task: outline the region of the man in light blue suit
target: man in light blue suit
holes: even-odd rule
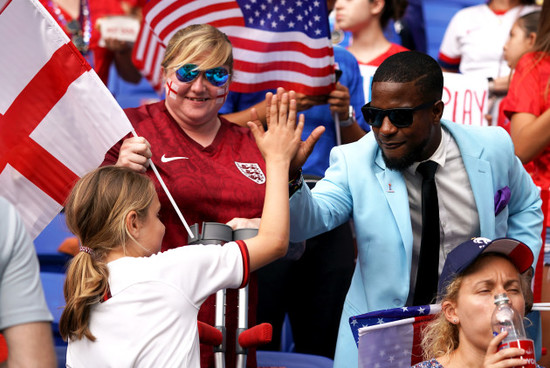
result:
[[[333,148],[329,166],[323,178],[311,192],[306,185],[293,185],[291,192],[291,242],[307,239],[336,227],[352,217],[355,225],[358,251],[357,262],[342,314],[334,367],[358,367],[358,351],[349,324],[349,317],[375,310],[412,305],[415,289],[422,230],[421,175],[415,171],[419,163],[429,160],[437,162],[435,178],[438,198],[440,243],[439,256],[440,271],[448,252],[455,246],[472,237],[481,236],[493,239],[506,236],[521,240],[532,249],[536,260],[541,247],[542,216],[539,192],[515,155],[510,136],[501,128],[463,126],[441,119],[444,105],[442,101],[443,77],[437,62],[425,54],[412,51],[392,55],[378,68],[373,78],[371,102],[363,107],[362,111],[373,132],[354,143]],[[307,150],[301,150],[295,162],[297,168],[307,157]]]

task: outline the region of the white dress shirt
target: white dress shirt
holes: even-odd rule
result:
[[[480,226],[478,212],[468,176],[457,144],[449,132],[442,128],[442,139],[437,149],[429,159],[436,162],[439,166],[435,176],[438,198],[440,226],[440,245],[439,272],[441,272],[447,255],[454,247],[471,238],[480,234]],[[416,171],[420,161],[405,169],[403,173],[408,192],[413,236],[413,250],[410,285],[410,290],[407,305],[411,304],[414,293],[420,250],[422,227],[422,203],[421,199],[422,183],[422,175]]]

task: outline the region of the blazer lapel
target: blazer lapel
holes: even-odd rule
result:
[[[467,155],[463,155],[463,160],[470,182],[479,216],[480,226],[480,235],[491,239],[495,237],[495,227],[493,181],[490,164],[488,161]]]
[[[447,127],[458,145],[472,189],[478,212],[480,224],[480,235],[491,239],[495,237],[494,194],[494,186],[490,163],[482,158],[483,149],[483,145],[463,133],[451,123],[441,122]]]
[[[376,160],[379,169],[376,174],[378,182],[393,215],[395,222],[398,226],[401,237],[407,253],[411,253],[412,243],[412,233],[408,195],[405,181],[401,173],[397,171],[387,169],[379,151]],[[406,254],[410,257],[412,254]]]

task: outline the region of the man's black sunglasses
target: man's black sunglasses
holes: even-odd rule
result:
[[[398,128],[404,128],[410,126],[413,121],[413,113],[416,111],[428,108],[434,105],[434,104],[440,100],[436,100],[431,102],[422,104],[415,107],[409,107],[389,109],[383,109],[372,107],[370,106],[370,102],[365,105],[361,108],[365,121],[373,127],[377,128],[381,127],[385,116],[388,116],[393,125]]]

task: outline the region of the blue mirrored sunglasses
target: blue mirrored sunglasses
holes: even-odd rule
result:
[[[373,127],[377,128],[381,127],[385,116],[387,116],[393,125],[398,128],[402,128],[410,126],[413,122],[414,112],[420,110],[428,108],[434,105],[434,104],[440,100],[437,100],[414,107],[410,107],[389,109],[383,109],[372,107],[370,106],[370,102],[363,106],[361,110],[366,122]]]
[[[189,83],[193,81],[203,72],[208,82],[215,86],[220,87],[224,85],[228,82],[230,74],[228,70],[224,66],[208,69],[203,71],[203,70],[198,69],[198,66],[194,64],[186,64],[176,70],[176,76],[178,80],[182,82]]]

